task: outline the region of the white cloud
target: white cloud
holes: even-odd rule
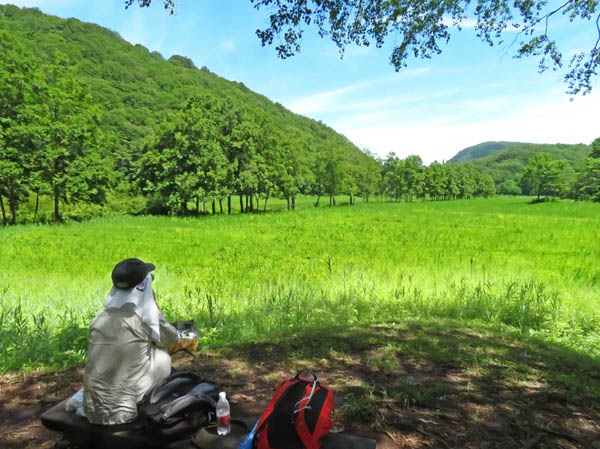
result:
[[[229,40],[221,42],[219,47],[222,53],[229,53],[233,51],[235,47],[235,42],[230,40]]]
[[[461,28],[473,28],[477,25],[477,21],[473,19],[463,19],[458,23]],[[452,18],[448,16],[442,20],[442,24],[449,27],[455,27],[454,22]]]
[[[372,89],[390,82],[402,79],[418,78],[426,74],[430,71],[429,67],[414,69],[408,69],[392,75],[360,82],[336,89],[285,102],[286,106],[291,110],[299,114],[306,115],[314,115],[324,113],[330,113],[336,111],[347,111],[363,110],[366,108],[381,107],[387,105],[391,105],[415,100],[415,98],[408,95],[400,96],[381,95],[379,92],[376,97],[368,95],[368,90]],[[363,95],[355,95],[362,91]],[[361,98],[367,96],[367,100]]]
[[[600,96],[589,95],[570,102],[564,93],[550,100],[533,104],[528,107],[516,107],[513,112],[491,119],[474,120],[455,123],[437,123],[433,120],[421,123],[389,122],[378,124],[373,120],[364,126],[361,116],[352,122],[330,123],[332,127],[345,135],[359,147],[366,148],[383,157],[393,150],[400,158],[412,154],[419,154],[427,164],[435,160],[447,160],[465,147],[492,140],[518,141],[536,143],[589,143],[600,135],[596,114],[600,107]]]
[[[403,69],[395,74],[394,79],[402,79],[417,78],[430,72],[432,67],[423,67],[415,69]]]
[[[337,89],[312,95],[292,101],[287,103],[287,107],[294,112],[304,115],[316,114],[330,111],[336,108],[336,104],[340,104],[348,94],[373,85],[372,81],[365,81]]]
[[[129,20],[119,28],[119,33],[124,39],[133,44],[140,44],[152,51],[157,51],[164,55],[168,58],[173,53],[164,47],[167,35],[165,29],[160,30],[155,27],[148,27],[148,18],[142,14],[146,11],[138,11],[137,9],[132,11],[130,15],[126,16]],[[152,14],[152,11],[147,12]]]

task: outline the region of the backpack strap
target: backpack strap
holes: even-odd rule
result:
[[[313,376],[314,382],[318,384],[318,379],[315,373],[310,369],[304,369],[297,373],[295,377],[282,381],[278,386],[271,401],[259,419],[255,427],[256,429],[256,434],[260,433],[260,432],[268,420],[277,405],[277,403],[284,400],[290,390],[291,386],[297,383],[301,380],[300,375],[303,373],[308,371]],[[294,412],[295,417],[298,410]]]
[[[274,396],[269,404],[261,416],[255,427],[256,427],[256,434],[259,434],[263,427],[267,423],[278,403],[284,399],[290,391],[290,387],[300,381],[296,376],[295,378],[287,379],[281,382],[278,386],[275,391]]]
[[[294,378],[294,379],[299,380],[302,373],[310,373],[313,377],[314,381],[317,382],[318,380],[317,376],[316,375],[313,370],[309,368],[306,368],[298,372]]]
[[[318,388],[318,382],[315,375],[315,379],[312,384],[307,384],[305,393],[301,400],[296,403],[294,426],[305,448],[306,449],[319,449],[318,443],[310,432],[306,423],[305,414],[305,410],[311,407],[308,405],[314,393],[316,388]]]
[[[202,382],[201,378],[195,373],[187,371],[180,371],[182,372],[177,372],[155,383],[145,394],[140,404],[153,404],[159,401],[161,397],[167,394],[178,386],[188,382],[191,384],[197,384]]]
[[[168,403],[161,407],[161,411],[164,410],[161,420],[167,420],[171,417],[192,406],[201,403],[205,403],[213,409],[216,409],[216,402],[206,394],[200,393],[198,394],[187,394],[176,399]]]

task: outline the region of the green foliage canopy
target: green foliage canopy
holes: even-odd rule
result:
[[[597,164],[584,158],[591,153],[588,145],[533,145],[517,144],[503,150],[487,146],[484,152],[493,152],[464,164],[432,164],[426,168],[418,155],[400,159],[393,152],[383,162],[366,150],[362,151],[326,125],[295,114],[238,84],[218,77],[204,67],[198,70],[190,59],[177,55],[165,61],[160,54],[126,43],[117,34],[94,25],[47,16],[38,11],[0,5],[0,24],[4,30],[0,44],[4,56],[0,63],[0,204],[4,223],[16,223],[16,210],[33,193],[37,204],[40,194],[53,196],[55,222],[61,219],[60,203],[103,204],[109,191],[114,195],[147,195],[149,205],[145,208],[140,197],[135,206],[136,213],[151,212],[185,215],[195,202],[195,214],[209,202],[214,214],[226,199],[229,214],[233,195],[239,196],[241,212],[253,211],[276,195],[287,200],[288,208],[294,210],[296,195],[305,194],[328,197],[333,206],[338,195],[349,195],[351,206],[359,195],[367,202],[373,194],[385,199],[411,201],[416,198],[443,200],[494,195],[496,188],[502,193],[516,193],[531,156],[541,151],[552,151],[559,160],[565,159],[577,174],[573,180],[562,178],[559,188],[545,188],[546,194],[598,199]],[[531,192],[535,177],[532,173],[523,184],[525,193]],[[599,157],[599,138],[593,143],[591,159]]]
[[[557,160],[551,154],[545,153],[537,153],[530,159],[523,176],[523,191],[529,191],[536,195],[539,199],[541,195],[554,196],[560,196],[566,188],[566,171],[567,163],[563,160]]]
[[[539,70],[559,69],[566,63],[556,40],[548,34],[548,22],[558,13],[565,15],[575,28],[583,23],[595,20],[599,36],[591,49],[578,52],[571,57],[565,77],[569,94],[588,93],[592,90],[592,82],[600,64],[600,14],[597,0],[568,0],[559,5],[549,5],[546,0],[491,1],[487,0],[438,0],[432,1],[402,0],[250,0],[256,9],[269,11],[269,23],[268,27],[255,31],[263,45],[272,45],[275,37],[281,38],[275,49],[280,58],[287,58],[300,52],[304,30],[313,24],[321,37],[329,37],[336,45],[342,55],[346,47],[350,45],[382,47],[386,41],[392,40],[394,44],[390,57],[390,63],[397,70],[405,67],[409,56],[428,58],[441,52],[440,44],[447,43],[451,38],[453,28],[460,30],[464,21],[472,17],[476,19],[475,29],[478,37],[490,46],[503,43],[503,32],[507,30],[519,30],[512,44],[517,43],[516,57],[539,56]],[[163,0],[164,7],[172,13],[175,6],[174,0]],[[149,6],[152,0],[137,0],[139,6]],[[126,0],[126,5],[130,6],[135,0]]]

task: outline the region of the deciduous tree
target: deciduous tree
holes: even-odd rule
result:
[[[600,160],[600,138],[598,138],[594,140],[592,144],[592,151],[590,155],[590,157],[595,158],[599,158]]]
[[[54,199],[54,221],[62,221],[60,210],[60,201],[79,200],[89,200],[100,201],[104,198],[100,187],[108,183],[109,160],[103,158],[98,154],[102,145],[103,136],[98,125],[101,110],[92,100],[89,89],[77,76],[75,69],[61,53],[57,52],[51,64],[45,67],[44,72],[45,85],[43,87],[43,110],[40,120],[41,129],[38,168],[41,179],[48,185]]]
[[[598,2],[594,0],[568,0],[558,4],[540,0],[479,0],[474,4],[469,0],[326,0],[250,0],[258,10],[266,10],[269,15],[269,26],[255,31],[263,45],[271,45],[276,41],[276,52],[283,59],[300,52],[303,35],[307,27],[314,26],[321,37],[329,37],[337,46],[342,56],[346,47],[350,45],[382,47],[387,40],[394,43],[390,58],[391,65],[397,70],[405,67],[409,56],[428,58],[441,52],[441,45],[445,44],[452,38],[452,29],[460,30],[467,20],[475,20],[475,30],[479,38],[489,45],[502,44],[506,40],[503,33],[509,30],[518,34],[510,38],[516,46],[516,57],[530,56],[539,57],[539,70],[543,71],[549,68],[560,69],[566,62],[556,40],[549,34],[549,22],[561,14],[567,17],[576,31],[587,23],[596,22],[597,38],[593,47],[576,53],[570,59],[565,79],[570,94],[589,93],[600,64],[600,18]],[[163,0],[164,7],[172,13],[175,6],[174,0]],[[149,6],[152,0],[137,0],[139,6]],[[133,4],[136,0],[125,0],[127,6]]]
[[[141,162],[138,178],[143,191],[151,196],[155,213],[167,211],[176,215],[186,215],[188,202],[195,201],[197,213],[200,202],[211,201],[221,198],[223,186],[226,180],[226,167],[228,162],[220,142],[218,123],[221,112],[219,100],[211,96],[204,96],[188,100],[180,112],[175,114],[170,118],[157,138],[147,144]]]
[[[522,179],[524,194],[528,190],[540,199],[541,195],[550,196],[559,196],[565,190],[566,184],[566,179],[565,179],[567,163],[562,160],[558,160],[548,153],[536,153],[529,161]]]
[[[17,212],[20,203],[26,196],[32,170],[35,150],[32,141],[37,131],[37,94],[39,83],[37,68],[39,64],[31,52],[18,42],[16,38],[5,32],[0,32],[0,99],[0,208],[3,224],[15,224]],[[3,196],[7,198],[9,217],[4,204]]]

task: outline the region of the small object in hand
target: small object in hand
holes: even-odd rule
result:
[[[199,339],[199,331],[197,325],[193,320],[187,321],[180,321],[171,324],[178,330],[178,339],[168,347],[169,354],[174,354],[181,351],[185,351],[194,354],[197,350]]]

